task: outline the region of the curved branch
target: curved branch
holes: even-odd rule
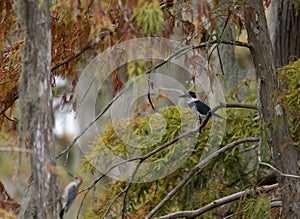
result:
[[[226,151],[232,148],[237,145],[248,142],[258,142],[260,138],[252,137],[248,137],[250,138],[245,138],[234,141],[228,144],[215,152],[211,154],[195,166],[183,180],[169,193],[165,197],[156,207],[154,207],[146,217],[146,219],[150,219],[159,209],[177,193],[192,177],[199,170],[207,165],[210,161]]]
[[[211,41],[202,43],[195,45],[189,45],[182,48],[178,50],[174,53],[170,55],[166,58],[160,63],[159,63],[152,68],[145,72],[145,74],[149,74],[160,67],[167,63],[173,58],[177,57],[183,54],[192,49],[195,49],[207,46],[209,42],[211,44],[221,43],[234,45],[247,47],[250,48],[251,44],[238,41],[232,41],[234,42],[226,41],[221,41],[213,40]],[[112,100],[98,116],[86,127],[84,129],[79,135],[75,137],[72,141],[67,147],[66,149],[57,154],[56,159],[57,159],[69,151],[71,148],[78,140],[89,128],[91,126],[106,112],[117,98],[121,95],[123,91],[120,92],[120,93],[115,96]],[[246,104],[233,104],[235,105],[229,104],[222,104],[216,110],[220,108],[229,107],[235,107],[248,108]],[[54,67],[53,66],[52,71],[61,66],[60,64]],[[253,109],[253,104],[252,107],[248,107],[252,109]],[[258,107],[254,108],[254,109],[258,109],[256,108]]]
[[[239,199],[244,196],[249,195],[253,193],[253,189],[246,189],[248,190],[241,191],[225,197],[215,200],[208,204],[196,210],[186,211],[179,211],[168,215],[157,217],[157,219],[171,219],[181,217],[186,217],[191,218],[202,215],[202,214],[215,208],[234,201]],[[278,187],[278,183],[276,183],[276,184],[264,186],[257,188],[258,193],[259,192],[267,192],[274,189]]]
[[[257,109],[256,105],[246,104],[233,103],[229,104],[222,104],[212,109],[207,116],[203,121],[200,126],[185,132],[150,152],[142,156],[128,159],[116,164],[112,166],[102,175],[95,180],[93,182],[91,185],[81,190],[78,194],[86,191],[85,196],[81,202],[81,206],[82,206],[86,196],[89,191],[101,180],[110,172],[117,167],[126,163],[135,161],[140,160],[140,161],[135,171],[135,173],[138,169],[140,164],[150,157],[171,145],[183,138],[200,131],[205,127],[208,122],[210,118],[212,113],[221,108],[230,107]],[[201,168],[210,162],[210,160],[222,153],[228,149],[238,144],[243,143],[245,140],[249,142],[252,141],[258,141],[258,138],[248,138],[244,139],[241,139],[237,141],[231,143],[219,150],[209,156],[193,168],[191,176]],[[84,132],[75,138],[65,151],[61,152],[58,156],[61,154],[66,153],[71,147],[78,139]],[[105,111],[105,109],[108,109],[112,103],[120,94],[118,94],[106,107],[97,117],[93,122],[95,122]],[[120,194],[119,193],[112,202],[113,202],[123,194],[128,191],[123,190]],[[189,179],[182,184],[184,185]],[[88,127],[85,129],[88,129],[89,125]]]
[[[219,109],[224,108],[243,108],[248,109],[259,110],[258,106],[253,104],[249,104],[235,103],[221,103],[221,104],[213,108],[211,111],[213,113]]]
[[[202,124],[194,129],[188,131],[183,133],[175,138],[157,148],[149,153],[142,156],[128,159],[112,166],[102,175],[98,178],[89,186],[85,188],[78,193],[79,194],[85,191],[86,191],[85,195],[81,202],[81,206],[82,206],[86,196],[89,191],[102,179],[111,171],[115,168],[123,164],[131,162],[138,160],[140,160],[130,180],[125,189],[118,194],[112,201],[109,205],[109,206],[104,215],[106,215],[114,202],[124,193],[126,194],[128,191],[132,181],[141,164],[147,159],[153,155],[157,153],[171,145],[176,142],[185,137],[198,132],[203,129],[208,122],[209,119],[211,115],[210,113],[204,120]],[[79,212],[78,213],[77,215],[79,215]],[[125,203],[125,201],[122,202]],[[80,211],[81,207],[79,210]]]
[[[69,57],[68,57],[60,62],[56,64],[56,65],[51,68],[51,71],[53,71],[59,68],[64,65],[68,64],[71,61],[75,59],[81,55],[88,50],[92,48],[96,45],[96,41],[94,40],[92,40],[88,42],[81,50]],[[106,35],[111,34],[111,32],[109,31],[103,31],[105,32],[101,32],[99,38],[100,36],[100,40],[103,40]]]
[[[103,116],[103,115],[117,99],[122,95],[124,90],[121,90],[106,106],[102,111],[101,113],[97,115],[97,116],[94,120],[90,122],[90,124],[86,126],[80,134],[73,139],[71,143],[67,146],[68,147],[56,155],[56,159],[57,159],[69,151],[72,147],[85,132],[100,118]]]
[[[161,62],[157,64],[157,65],[145,72],[145,74],[149,74],[160,67],[167,63],[172,59],[176,57],[179,57],[183,54],[191,50],[207,47],[207,45],[214,44],[224,44],[237,46],[244,47],[251,49],[252,48],[252,44],[239,41],[234,41],[216,40],[211,40],[209,41],[193,45],[191,45],[185,46],[175,52],[167,57]]]

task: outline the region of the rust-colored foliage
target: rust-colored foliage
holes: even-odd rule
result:
[[[195,40],[198,42],[208,39],[212,31],[216,30],[216,20],[211,5],[206,0],[197,2],[195,11],[195,4],[188,1],[179,5],[174,1],[170,0],[160,1],[139,1],[138,3],[133,1],[126,1],[70,0],[64,1],[58,0],[51,7],[52,56],[52,86],[56,87],[56,77],[64,78],[69,82],[68,87],[62,97],[62,105],[75,101],[74,95],[74,91],[78,78],[77,72],[79,63],[85,62],[107,48],[112,46],[116,43],[138,37],[150,36],[155,36],[169,38],[176,38],[186,44],[190,44]],[[22,49],[24,45],[24,35],[25,31],[21,23],[17,24],[17,4],[11,0],[0,1],[0,48],[1,52],[0,65],[0,128],[13,123],[12,127],[16,127],[16,119],[11,119],[14,106],[18,96],[18,82],[21,70],[22,56]],[[148,22],[149,31],[142,25],[141,16],[136,17],[136,14],[140,14],[138,6],[144,6],[148,4],[146,14],[150,19]],[[113,75],[111,83],[115,94],[121,89],[124,83],[115,71]],[[186,57],[186,61],[194,65],[197,59],[193,60],[196,57]]]
[[[112,73],[112,77],[113,91],[113,96],[115,96],[122,88],[124,84],[124,82],[121,78],[119,73],[118,70],[116,70]]]
[[[14,8],[13,1],[6,0],[0,2],[0,21],[1,19],[0,28],[0,81],[0,131],[5,125],[9,129],[15,129],[16,125],[16,120],[10,118],[12,112],[10,109],[16,104],[14,104],[18,96],[18,81],[20,70],[20,63],[21,59],[19,50],[23,44],[22,40],[13,43],[11,39],[11,35],[17,37],[19,33],[16,29],[16,19],[15,12],[16,8]],[[6,125],[11,124],[11,127]],[[11,119],[12,123],[9,123]]]
[[[11,43],[9,39],[10,38],[9,36],[11,33],[12,30],[13,32],[16,26],[16,23],[15,18],[16,20],[15,13],[16,8],[15,10],[12,0],[2,0],[4,1],[0,1],[0,10],[1,8],[0,15],[0,39],[0,50],[2,50],[5,44],[5,40],[8,40],[10,44]]]
[[[208,32],[213,32],[216,28],[217,22],[213,14],[210,4],[205,0],[201,1],[200,0],[197,4],[197,14],[198,12],[197,19],[197,23],[199,24],[204,23],[207,18],[210,24],[209,27],[210,31]],[[203,26],[200,26],[199,31],[199,33],[201,33],[208,29]]]
[[[17,202],[12,198],[11,197],[6,190],[3,183],[0,180],[0,209],[2,210],[0,213],[0,217],[7,218],[15,218],[14,215],[17,215],[19,212],[20,208],[20,204]],[[13,214],[13,215],[11,214],[12,212]]]
[[[85,48],[86,45],[90,44],[89,34],[90,30],[90,20],[84,9],[80,8],[78,4],[74,3],[75,6],[70,2],[71,8],[67,8],[63,5],[57,7],[51,14],[52,49],[52,68],[55,68],[52,72],[54,76],[69,77],[72,81],[77,80],[77,76],[74,73],[74,63],[78,62],[80,57],[75,56],[78,52]],[[60,67],[61,68],[56,68],[56,65],[59,65],[62,61],[67,60],[71,57],[74,57],[74,59],[70,60]],[[73,14],[71,14],[75,12],[76,16]]]
[[[0,130],[4,125],[8,125],[7,120],[11,120],[12,124],[11,128],[15,129],[16,125],[16,121],[10,118],[12,112],[11,108],[14,107],[16,101],[18,97],[18,80],[20,73],[21,63],[20,65],[21,57],[18,48],[24,42],[20,41],[14,44],[11,48],[7,48],[4,52],[1,53],[0,62],[1,63],[0,68],[0,125]]]

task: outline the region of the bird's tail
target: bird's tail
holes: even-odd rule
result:
[[[65,212],[65,208],[63,207],[60,212],[59,214],[60,218],[61,219],[63,219],[64,213]]]

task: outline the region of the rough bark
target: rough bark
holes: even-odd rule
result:
[[[299,5],[295,5],[295,0],[277,0],[275,1],[271,1],[270,26],[271,38],[273,43],[276,65],[279,66],[288,65],[289,61],[294,60],[300,57],[300,12]]]
[[[262,0],[248,1],[244,0],[245,8],[245,15],[246,27],[249,41],[252,45],[251,53],[256,71],[259,88],[259,104],[260,104],[263,116],[263,121],[265,125],[265,131],[268,135],[268,142],[271,149],[272,155],[276,168],[285,173],[297,175],[300,175],[297,163],[297,153],[293,145],[284,109],[282,104],[281,97],[282,96],[277,78],[277,72],[275,66],[273,51],[267,27],[264,9]],[[289,177],[284,177],[279,174],[277,176],[279,185],[281,189],[281,195],[283,211],[285,218],[300,218],[300,180]]]
[[[57,178],[55,172],[55,153],[53,141],[53,128],[54,122],[52,104],[52,95],[50,83],[51,45],[49,0],[37,1],[39,0],[22,0],[20,8],[20,17],[26,30],[25,38],[26,40],[24,51],[24,56],[19,88],[20,120],[19,125],[20,143],[25,142],[32,151],[30,160],[31,164],[31,177],[32,181],[30,189],[23,202],[19,218],[58,218],[59,206],[59,195],[56,182]]]

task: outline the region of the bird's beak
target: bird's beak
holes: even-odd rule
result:
[[[68,175],[73,178],[74,176],[72,173],[68,172]]]
[[[178,97],[183,98],[187,97],[187,94],[183,94],[185,95],[181,95]]]

